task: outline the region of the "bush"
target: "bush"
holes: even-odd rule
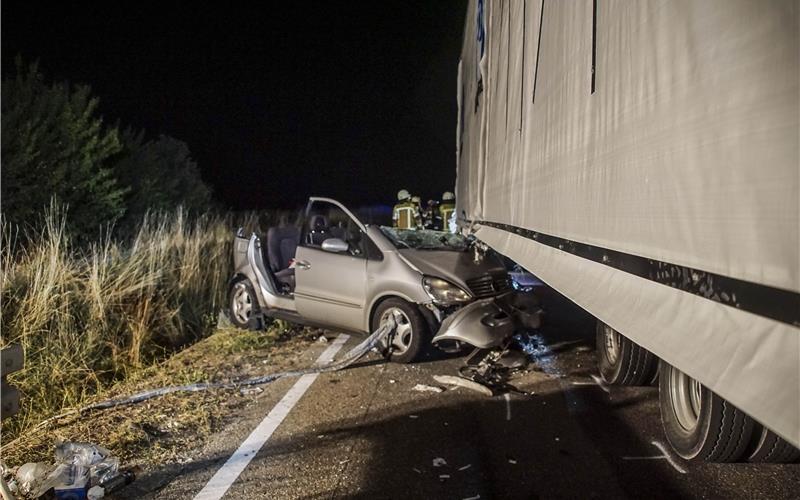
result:
[[[191,213],[199,213],[207,211],[211,202],[210,190],[202,180],[196,163],[192,158],[187,144],[174,138],[162,135],[158,139],[145,142],[143,132],[135,133],[128,129],[121,134],[124,149],[121,158],[114,164],[114,170],[119,181],[130,189],[124,200],[127,210],[123,224],[127,228],[138,222],[147,211],[173,210],[179,206]]]
[[[107,128],[96,114],[98,102],[87,86],[72,86],[68,83],[46,84],[35,63],[25,68],[18,58],[14,77],[2,80],[2,96],[0,153],[3,162],[0,183],[4,216],[13,224],[26,225],[36,221],[53,197],[70,207],[70,228],[77,237],[86,238],[96,237],[101,226],[114,221],[124,213],[124,197],[126,189],[119,185],[110,167],[110,160],[122,150],[116,128]]]

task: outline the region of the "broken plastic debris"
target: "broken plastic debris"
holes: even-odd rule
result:
[[[446,460],[444,458],[438,457],[433,459],[433,466],[435,467],[439,467],[446,466],[447,464]]]
[[[508,460],[508,464],[509,463],[516,466],[517,462],[515,459],[511,458],[508,459]]]
[[[55,492],[56,498],[85,498],[87,489],[90,483],[89,468],[83,465],[69,464],[60,464],[56,469],[61,469],[58,475],[58,479],[52,486]]]
[[[409,417],[409,418],[413,419],[417,419],[418,417],[418,415],[410,414],[412,415],[408,415]]]
[[[35,463],[28,463],[24,464],[17,469],[16,476],[19,489],[24,495],[28,495],[37,490],[48,475],[52,468],[45,463],[37,462]]]
[[[55,456],[57,462],[76,465],[90,466],[100,462],[105,458],[110,456],[110,452],[104,448],[93,444],[73,442],[63,442],[56,445]]]
[[[324,335],[320,335],[317,341],[319,343],[328,343],[328,339]]]
[[[413,390],[420,392],[430,392],[439,393],[443,392],[443,388],[422,384],[416,384],[413,388]]]
[[[483,394],[489,396],[493,396],[493,393],[491,389],[481,384],[461,377],[446,375],[436,375],[432,378],[442,384],[460,386]]]
[[[392,384],[396,383],[397,382],[393,379],[389,379],[389,383]]]
[[[479,494],[472,497],[467,497],[461,500],[479,500],[481,498]]]
[[[445,480],[450,478],[450,475],[448,474],[440,474],[439,477],[440,480]]]
[[[463,466],[458,469],[459,471],[463,471],[468,469],[471,468],[471,464],[466,464],[468,465]]]
[[[105,491],[103,487],[99,486],[93,486],[88,490],[87,495],[87,500],[96,500],[100,499],[104,497]]]
[[[415,467],[413,468],[412,469],[412,470],[419,474],[423,473],[418,469]]]

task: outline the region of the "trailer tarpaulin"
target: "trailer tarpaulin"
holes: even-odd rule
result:
[[[605,322],[695,378],[796,445],[800,445],[800,66],[798,3],[791,0],[753,2],[748,0],[658,1],[528,0],[513,2],[469,2],[462,55],[457,210],[461,222],[471,223],[478,237],[515,260]],[[476,61],[480,9],[485,25],[485,62]]]

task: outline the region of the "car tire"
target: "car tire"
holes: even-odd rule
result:
[[[391,344],[384,342],[384,355],[390,361],[400,363],[410,363],[421,355],[429,338],[429,329],[426,321],[416,306],[402,299],[396,298],[389,298],[380,303],[374,312],[372,319],[372,331],[376,331],[388,315],[392,315],[399,326],[399,330],[390,334]]]
[[[638,386],[650,384],[658,371],[658,358],[646,349],[628,339],[598,319],[596,329],[596,349],[599,371],[603,380],[610,385]]]
[[[732,462],[739,460],[746,452],[752,436],[754,421],[740,410],[702,385],[697,381],[662,360],[659,372],[659,394],[661,418],[667,440],[678,455],[687,461]]]
[[[748,461],[754,463],[792,463],[797,462],[800,457],[800,450],[789,443],[768,429],[756,423],[753,434],[753,438],[748,453]]]
[[[262,319],[259,304],[252,286],[247,278],[240,278],[231,284],[228,295],[228,305],[227,310],[230,321],[238,328],[249,330],[258,330],[262,329]]]

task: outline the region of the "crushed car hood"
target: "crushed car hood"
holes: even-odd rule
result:
[[[490,256],[486,256],[477,263],[473,260],[474,254],[471,250],[462,252],[454,251],[430,250],[400,249],[399,253],[424,274],[446,279],[463,288],[469,290],[466,280],[484,275],[488,273],[505,272],[505,268],[499,260]]]

